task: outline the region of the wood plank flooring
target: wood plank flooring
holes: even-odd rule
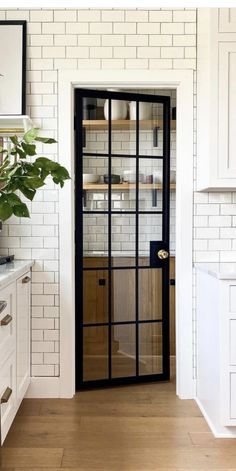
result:
[[[73,399],[24,400],[18,414],[1,451],[0,462],[1,471],[158,471],[204,471],[209,470],[236,471],[236,440],[214,439],[214,438],[194,401],[181,401],[176,397],[174,382],[167,383],[129,386],[109,389],[79,392]]]

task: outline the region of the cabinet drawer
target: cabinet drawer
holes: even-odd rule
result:
[[[13,283],[8,286],[0,291],[0,353],[0,359],[3,360],[9,353],[15,344],[16,330],[16,285],[17,284]]]
[[[16,361],[15,352],[13,351],[7,359],[0,366],[0,381],[1,419],[1,442],[3,442],[6,436],[14,418],[15,414],[16,385]]]

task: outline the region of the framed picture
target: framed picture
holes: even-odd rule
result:
[[[20,115],[25,114],[26,82],[26,21],[0,21],[0,115]]]

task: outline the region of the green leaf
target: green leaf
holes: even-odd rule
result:
[[[21,143],[23,149],[25,153],[26,154],[30,156],[32,156],[36,155],[36,145],[34,144],[25,144],[23,141],[22,144]]]
[[[15,145],[18,145],[19,143],[17,136],[10,136],[10,138],[11,142]]]
[[[4,221],[10,218],[13,213],[13,209],[9,204],[7,201],[6,202],[2,196],[0,198],[0,218],[3,222]]]
[[[36,165],[35,167],[35,163],[23,162],[21,163],[23,172],[26,177],[29,176],[39,176],[40,174],[40,170]]]
[[[19,189],[23,194],[25,197],[31,201],[32,201],[36,193],[36,190],[34,189],[30,189],[24,186],[25,185],[21,185],[20,184]]]
[[[61,189],[64,185],[64,181],[60,179],[57,177],[53,177],[53,182],[56,184],[60,184]]]
[[[37,189],[45,185],[44,181],[39,177],[32,177],[28,176],[30,177],[24,178],[24,186],[27,187],[31,189]]]
[[[45,170],[49,172],[50,172],[57,169],[57,168],[61,166],[58,163],[51,160],[47,158],[43,157],[40,157],[35,160],[35,164],[36,166]]]
[[[37,137],[36,136],[35,141],[37,141],[47,144],[52,144],[58,142],[55,139],[46,137]]]
[[[26,204],[22,203],[20,205],[14,206],[13,210],[13,214],[18,217],[24,217],[29,218],[30,216],[29,211]]]
[[[17,173],[19,173],[19,165],[17,164],[15,165],[14,165],[5,172],[8,177],[9,178],[10,178],[16,174]]]
[[[42,180],[44,181],[50,173],[47,171],[43,169],[41,169],[41,175],[40,175]]]
[[[36,138],[38,134],[39,130],[39,128],[33,128],[31,129],[24,134],[23,139],[25,142],[29,144],[33,142]]]
[[[17,146],[16,149],[17,155],[18,153],[21,159],[25,159],[27,156],[25,152],[20,148],[22,147]]]
[[[21,205],[22,203],[20,199],[16,194],[12,193],[6,194],[8,193],[4,193],[4,197],[6,201],[7,201],[10,206],[14,207],[18,205]]]
[[[62,166],[60,166],[55,170],[57,171],[53,171],[52,174],[54,174],[59,178],[64,179],[62,180],[68,179],[70,178],[69,174],[66,168]]]

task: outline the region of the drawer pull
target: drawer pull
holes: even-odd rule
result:
[[[7,306],[7,302],[5,301],[0,301],[0,314]]]
[[[8,387],[7,387],[1,398],[0,402],[1,404],[6,403],[7,403],[12,393],[12,389]]]
[[[31,278],[28,276],[27,276],[22,279],[22,283],[25,284],[31,281]]]
[[[0,322],[0,326],[5,326],[9,324],[10,324],[10,323],[12,320],[12,316],[10,315],[6,315]]]

